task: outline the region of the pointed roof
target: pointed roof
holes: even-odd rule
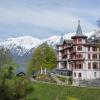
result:
[[[61,34],[61,36],[60,40],[59,45],[62,45],[64,41],[63,36],[63,34]]]
[[[78,26],[76,32],[76,36],[83,36],[82,29],[81,30],[80,20],[78,20]]]
[[[80,37],[81,38],[88,38],[84,35],[83,35],[80,23],[80,20],[78,20],[78,24],[75,36],[72,36],[72,40],[74,38]]]

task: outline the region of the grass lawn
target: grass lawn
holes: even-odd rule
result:
[[[31,94],[29,96],[30,99],[29,100],[34,100],[32,99],[31,98],[37,97],[37,99],[33,99],[36,100],[100,100],[100,89],[93,88],[77,87],[64,86],[60,86],[52,84],[40,83],[33,83],[34,88],[34,92]]]

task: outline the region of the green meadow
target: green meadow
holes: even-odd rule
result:
[[[100,100],[100,89],[96,88],[80,87],[68,86],[64,86],[52,84],[42,83],[36,83],[38,82],[34,83],[33,82],[34,90],[31,94],[28,95],[28,100]]]

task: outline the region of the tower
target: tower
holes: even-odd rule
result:
[[[81,44],[86,43],[87,36],[85,36],[82,32],[81,25],[80,24],[80,20],[78,20],[78,24],[77,28],[76,33],[75,35],[71,37],[74,41],[75,44]]]

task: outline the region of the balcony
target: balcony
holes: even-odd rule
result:
[[[70,57],[69,60],[72,61],[84,61],[85,59],[86,58],[80,57],[81,58],[75,57]]]
[[[68,49],[73,47],[70,45],[68,46],[61,47],[63,48],[60,50],[61,51]]]
[[[58,62],[65,62],[69,59],[57,59]]]
[[[72,54],[76,52],[76,50],[74,49],[70,51],[70,54]]]

